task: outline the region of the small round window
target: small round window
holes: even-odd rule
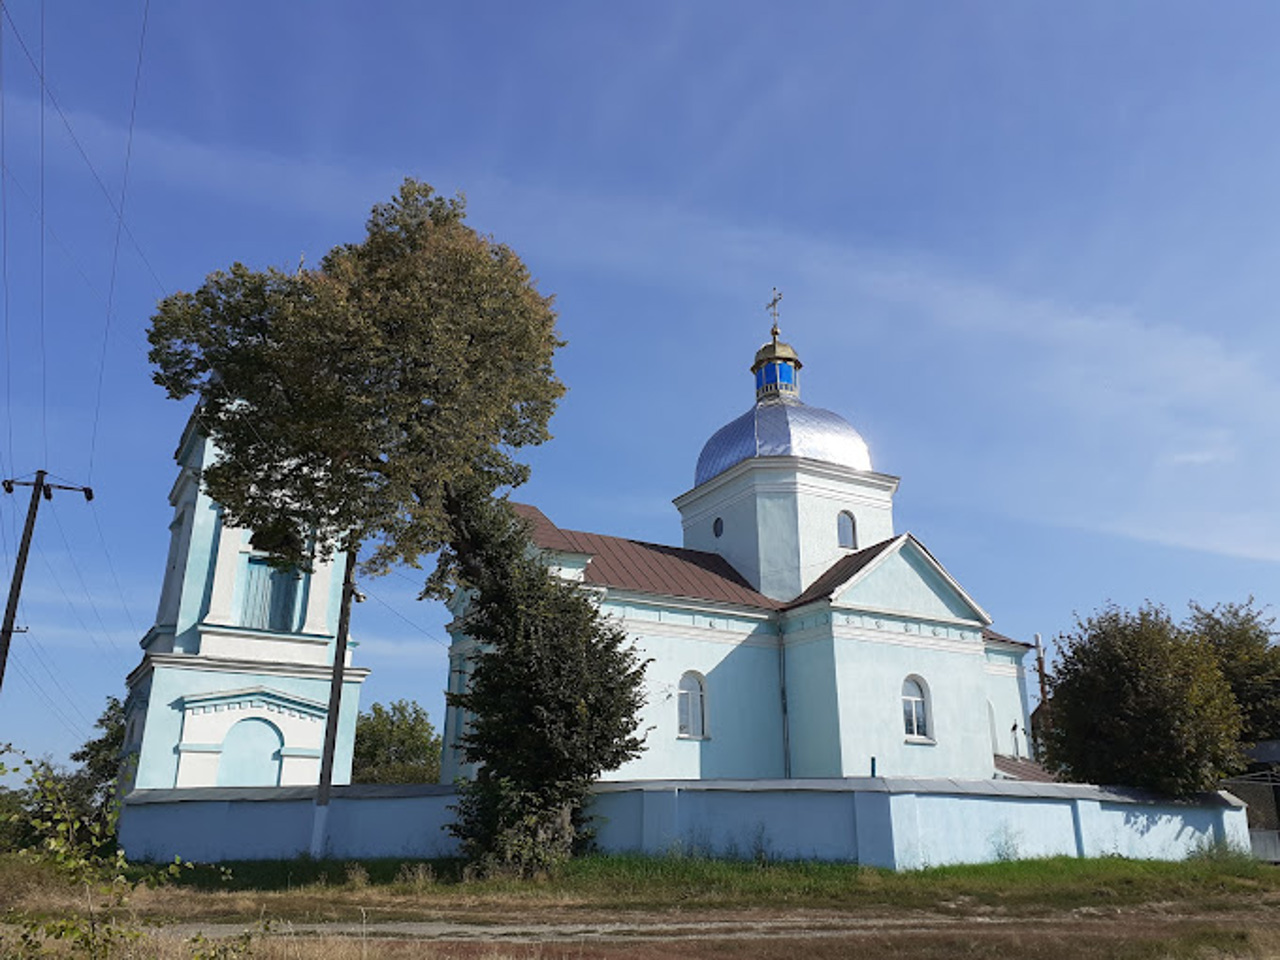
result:
[[[722,518],[716,517],[713,523],[713,533],[716,538],[718,538],[722,536],[724,529],[724,523]]]

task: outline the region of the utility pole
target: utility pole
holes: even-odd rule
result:
[[[37,470],[35,481],[25,481],[6,479],[1,482],[5,493],[13,494],[15,486],[32,486],[32,492],[20,546],[17,556],[2,627],[0,631],[0,687],[3,682],[12,635],[15,631],[14,624],[30,545],[41,498],[52,501],[52,489],[82,492],[87,502],[93,499],[93,488],[46,483],[47,470]]]
[[[1046,665],[1045,650],[1040,633],[1034,635],[1040,698],[1041,705],[1047,704],[1048,700]]]
[[[318,788],[315,805],[310,853],[315,860],[323,857],[327,834],[327,824],[339,714],[343,686],[352,602],[360,598],[355,585],[355,570],[357,562],[357,552],[355,546],[347,550],[337,634],[335,640],[334,661],[332,669],[330,693]]]

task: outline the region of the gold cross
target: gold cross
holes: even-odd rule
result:
[[[778,326],[778,306],[784,296],[774,286],[772,299],[766,305],[766,310],[771,313],[773,320],[772,337],[776,340],[780,333]]]

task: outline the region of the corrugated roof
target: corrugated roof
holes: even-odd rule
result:
[[[994,755],[995,769],[1006,777],[1022,781],[1048,783],[1056,782],[1056,778],[1046,769],[1034,761],[1002,755]]]
[[[716,554],[598,534],[560,529],[534,506],[512,503],[516,513],[531,523],[531,534],[536,545],[547,550],[591,555],[585,574],[585,583],[644,593],[706,600],[769,610],[777,609],[781,604],[754,590],[728,562]]]
[[[510,507],[530,524],[534,544],[549,551],[590,555],[584,578],[586,583],[643,593],[712,601],[771,610],[788,609],[831,597],[833,593],[901,538],[891,538],[840,558],[799,596],[790,602],[776,601],[756,591],[724,558],[715,553],[559,528],[535,506],[512,502]],[[992,640],[1028,646],[986,629],[983,635]]]

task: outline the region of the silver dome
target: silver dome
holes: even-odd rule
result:
[[[756,457],[793,456],[832,463],[862,471],[872,471],[868,447],[856,430],[838,414],[793,400],[775,398],[757,402],[753,408],[720,429],[707,441],[698,458],[694,486],[701,485],[741,462]]]

